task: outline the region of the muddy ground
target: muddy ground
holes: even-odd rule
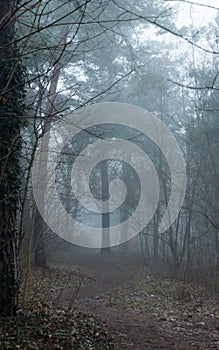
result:
[[[114,261],[109,260],[92,261],[71,267],[64,277],[60,279],[61,272],[54,267],[43,273],[45,283],[50,283],[50,288],[41,289],[41,293],[47,292],[44,298],[52,298],[57,305],[64,305],[93,315],[106,324],[108,331],[112,336],[117,350],[123,350],[133,349],[137,350],[150,349],[182,349],[195,349],[200,350],[219,349],[219,314],[217,298],[207,290],[196,285],[187,284],[167,277],[155,275],[151,270],[142,263],[134,263],[128,264],[124,261]]]

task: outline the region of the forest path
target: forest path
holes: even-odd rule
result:
[[[80,272],[83,277],[87,274],[87,278],[82,283],[76,297],[74,288],[70,287],[64,289],[60,299],[61,304],[68,305],[74,298],[74,305],[81,311],[91,314],[105,323],[116,344],[116,350],[125,350],[132,349],[136,350],[153,349],[181,350],[194,349],[200,350],[219,349],[219,315],[217,302],[209,299],[206,290],[187,286],[182,299],[182,283],[165,279],[157,279],[142,266],[128,265],[127,263],[107,264],[99,263],[88,266]]]

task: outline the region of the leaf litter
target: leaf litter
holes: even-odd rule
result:
[[[78,349],[117,350],[170,349],[180,350],[195,349],[200,350],[219,349],[219,316],[217,296],[213,296],[208,290],[191,284],[184,284],[179,281],[157,278],[148,270],[142,268],[131,272],[122,269],[113,271],[83,270],[50,269],[47,271],[39,269],[34,269],[30,278],[25,309],[16,318],[8,318],[0,319],[0,350],[58,349],[63,350]]]

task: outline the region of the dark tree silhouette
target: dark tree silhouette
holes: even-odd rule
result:
[[[24,108],[24,89],[23,85],[24,71],[21,65],[18,50],[14,44],[15,34],[15,23],[14,19],[17,5],[17,1],[13,0],[2,0],[0,3],[0,98],[0,314],[7,316],[8,315],[16,315],[19,283],[18,284],[17,251],[17,231],[16,227],[20,178],[20,167],[19,163],[21,151],[21,141],[20,130],[23,123],[22,112]]]

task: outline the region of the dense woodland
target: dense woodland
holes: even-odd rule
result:
[[[150,269],[166,266],[173,274],[186,283],[193,283],[207,287],[213,292],[219,293],[219,147],[219,123],[218,119],[219,103],[219,7],[200,1],[137,0],[133,1],[112,0],[1,0],[0,5],[0,315],[15,316],[20,308],[25,305],[27,284],[30,277],[31,265],[46,268],[59,257],[88,255],[113,254],[133,259],[141,257]],[[90,251],[63,241],[53,233],[43,220],[34,199],[31,177],[31,170],[37,148],[44,133],[66,114],[96,102],[119,102],[132,104],[143,108],[159,118],[173,133],[183,153],[187,171],[187,184],[184,202],[177,219],[168,230],[161,234],[158,228],[169,199],[171,188],[171,176],[164,155],[147,137],[130,129],[115,126],[89,129],[67,144],[60,158],[57,173],[57,190],[66,210],[76,219],[101,226],[101,217],[89,216],[74,197],[71,187],[71,167],[83,148],[101,138],[118,137],[134,143],[143,149],[152,160],[159,178],[160,190],[159,204],[152,220],[134,239],[118,247]],[[96,166],[90,178],[90,186],[96,198],[102,199],[103,186],[109,187],[109,183],[116,178],[126,183],[127,195],[125,201],[110,219],[114,222],[126,220],[137,207],[140,191],[139,182],[134,169],[120,160],[109,159]],[[81,178],[75,180],[80,185]]]

